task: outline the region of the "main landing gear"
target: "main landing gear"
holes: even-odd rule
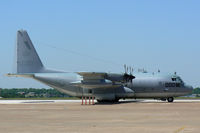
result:
[[[169,102],[173,102],[174,100],[174,98],[173,97],[170,97],[166,98],[161,98],[158,100],[165,101],[167,100]]]

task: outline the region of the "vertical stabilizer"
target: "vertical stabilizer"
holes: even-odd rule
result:
[[[17,32],[17,38],[15,50],[16,51],[15,54],[14,71],[14,73],[18,74],[29,73],[55,73],[60,72],[62,71],[58,71],[45,69],[34,47],[29,37],[27,32],[24,30],[20,30],[18,31]]]
[[[27,32],[24,30],[21,30],[17,31],[16,51],[15,68],[16,73],[35,73],[39,72],[43,69],[43,65],[32,43],[29,37]]]

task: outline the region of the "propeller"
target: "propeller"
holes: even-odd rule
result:
[[[124,66],[125,72],[123,76],[124,81],[127,82],[132,82],[132,80],[136,77],[132,75],[133,73],[133,69],[130,65],[129,67],[125,65]],[[129,75],[128,73],[129,71]]]
[[[126,68],[126,64],[124,64],[124,69],[126,74],[127,73],[126,69],[127,70]]]

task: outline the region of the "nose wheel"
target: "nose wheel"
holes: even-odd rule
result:
[[[168,97],[167,100],[169,102],[173,102],[174,100],[174,98],[172,97]]]

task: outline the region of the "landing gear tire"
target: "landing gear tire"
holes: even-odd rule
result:
[[[172,97],[170,97],[168,98],[167,99],[168,102],[173,102],[174,100],[174,98]]]

